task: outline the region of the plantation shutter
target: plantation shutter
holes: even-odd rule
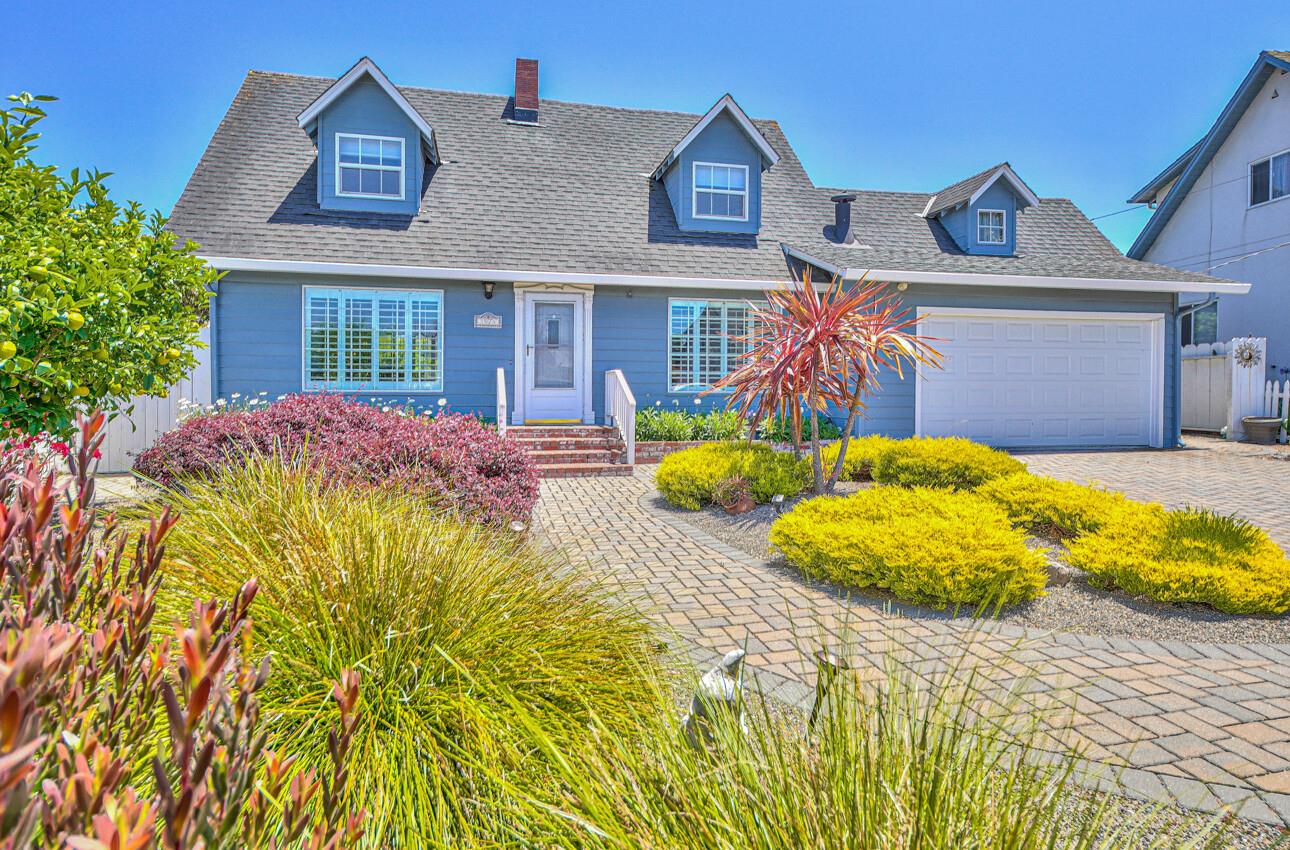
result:
[[[438,292],[383,290],[347,290],[312,288],[306,290],[305,341],[306,381],[308,389],[365,390],[409,390],[442,391],[442,295]]]
[[[669,383],[671,392],[696,392],[707,389],[742,365],[741,357],[749,348],[747,342],[739,338],[747,335],[755,325],[748,302],[727,300],[691,301],[675,300],[669,303]]]

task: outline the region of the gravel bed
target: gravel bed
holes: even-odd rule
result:
[[[1290,644],[1290,616],[1271,617],[1227,615],[1201,604],[1156,602],[1144,597],[1132,597],[1118,591],[1093,588],[1080,577],[1063,586],[1049,586],[1045,596],[1002,612],[998,619],[1009,624],[1041,630],[1051,630],[1155,640],[1203,643],[1257,643]],[[772,506],[763,505],[744,515],[730,516],[717,506],[694,512],[674,508],[657,496],[651,502],[656,509],[699,528],[728,545],[783,570],[794,570],[768,542],[769,529],[776,516]],[[877,589],[847,589],[851,604],[871,607],[878,612],[888,608],[910,618],[971,620],[970,616],[955,618],[946,613],[901,603],[888,593]],[[1050,561],[1062,564],[1063,547],[1051,541],[1032,539],[1032,544],[1050,547]],[[842,495],[873,484],[839,484],[838,493]]]

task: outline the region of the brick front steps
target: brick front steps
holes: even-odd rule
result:
[[[541,478],[563,478],[601,476],[630,476],[633,468],[624,462],[624,447],[616,429],[605,426],[512,426],[505,431],[508,437],[520,443],[534,460]]]

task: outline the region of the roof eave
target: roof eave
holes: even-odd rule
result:
[[[652,179],[659,179],[680,156],[684,149],[690,145],[715,118],[723,112],[729,112],[736,123],[758,150],[768,167],[774,166],[780,159],[779,155],[728,92],[708,110],[673,148],[652,173]]]
[[[1204,140],[1202,139],[1192,146],[1125,202],[1133,204],[1147,204],[1155,201],[1161,188],[1178,177],[1200,148]]]

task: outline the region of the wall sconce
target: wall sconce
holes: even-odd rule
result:
[[[486,300],[493,298],[496,284],[495,282],[487,281],[482,282],[483,293]]]

